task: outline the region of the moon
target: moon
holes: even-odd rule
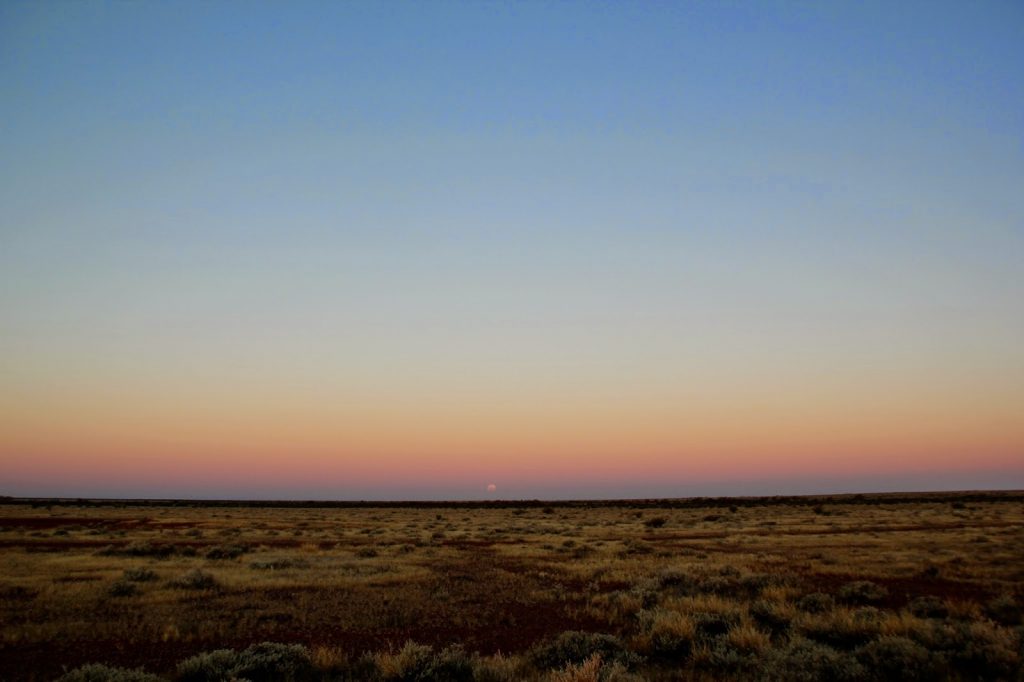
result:
[[[496,484],[492,483],[489,483],[486,488],[488,493],[492,493],[496,492],[497,488]]]

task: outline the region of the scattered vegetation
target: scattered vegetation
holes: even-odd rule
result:
[[[922,496],[732,500],[455,506],[243,507],[40,505],[0,504],[0,679],[128,682],[229,680],[315,682],[334,680],[619,681],[693,679],[812,680],[1018,680],[1024,675],[1024,572],[1024,496]]]

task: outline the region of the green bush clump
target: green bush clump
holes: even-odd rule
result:
[[[607,664],[620,664],[627,668],[631,668],[641,661],[640,657],[627,649],[620,639],[609,634],[575,631],[567,631],[562,633],[552,641],[535,646],[530,653],[530,658],[537,667],[543,669],[556,669],[563,668],[568,664],[579,665],[596,654]]]
[[[128,669],[113,667],[101,664],[88,664],[75,669],[58,678],[57,682],[163,682],[162,678],[139,669]]]
[[[228,649],[215,650],[194,656],[180,663],[177,669],[177,679],[181,682],[225,682],[235,679],[243,679],[252,682],[294,682],[311,678],[314,672],[308,649],[301,645],[264,642],[251,646],[240,652]]]
[[[934,654],[921,645],[905,637],[899,636],[884,636],[859,648],[856,653],[857,659],[864,667],[869,679],[884,681],[891,680],[899,680],[909,682],[917,680],[926,681],[940,678],[944,667],[942,658]]]
[[[805,595],[798,600],[796,604],[797,608],[808,613],[824,613],[832,610],[835,606],[835,601],[832,596],[821,592],[813,592]]]
[[[842,601],[852,604],[874,604],[880,602],[888,596],[888,590],[884,587],[873,582],[865,580],[860,580],[847,583],[839,590],[838,595]]]

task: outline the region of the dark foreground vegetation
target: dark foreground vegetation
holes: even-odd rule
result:
[[[7,500],[0,503],[0,679],[11,680],[577,680],[763,679],[768,680],[1024,680],[1024,493],[958,494],[551,503],[231,505],[227,503]]]

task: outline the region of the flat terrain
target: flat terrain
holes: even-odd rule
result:
[[[201,652],[271,642],[300,644],[300,679],[436,678],[429,665],[449,665],[451,679],[802,679],[847,677],[851,679],[1020,679],[1022,643],[1019,605],[1024,604],[1024,494],[1019,493],[955,494],[520,504],[269,506],[6,501],[0,507],[0,680],[48,680],[89,662],[144,669],[168,678],[198,679],[182,661]],[[443,648],[460,643],[464,652]]]

